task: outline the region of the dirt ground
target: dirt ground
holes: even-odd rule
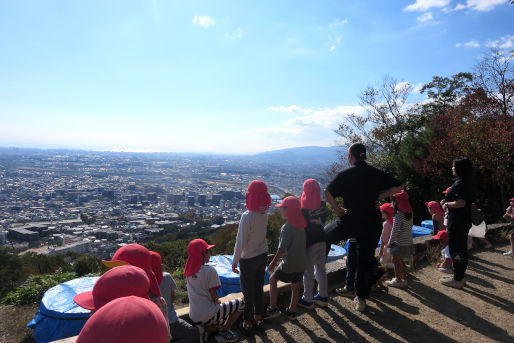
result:
[[[332,291],[329,308],[317,307],[313,310],[299,309],[297,322],[289,322],[282,316],[267,323],[265,332],[243,340],[245,342],[277,343],[282,342],[463,342],[514,342],[514,303],[512,299],[514,292],[514,259],[502,255],[507,246],[487,250],[479,249],[472,254],[467,273],[467,285],[462,291],[446,287],[437,282],[444,275],[432,266],[427,266],[412,273],[409,278],[409,287],[405,290],[390,288],[389,294],[372,293],[372,298],[367,301],[368,307],[362,314],[353,309],[353,300],[336,295]]]
[[[266,322],[266,331],[240,341],[253,343],[308,342],[500,342],[514,342],[514,303],[512,299],[514,292],[514,259],[501,255],[508,247],[498,245],[493,249],[478,249],[472,253],[467,274],[467,285],[462,291],[442,286],[437,280],[444,275],[431,265],[414,271],[409,278],[409,287],[404,290],[390,288],[389,294],[374,293],[367,303],[368,307],[363,314],[353,309],[353,300],[339,296],[332,292],[329,308],[317,307],[313,310],[298,309],[298,320],[292,323],[281,317]],[[0,343],[32,342],[25,325],[35,314],[37,307],[15,308],[11,306],[0,306]]]

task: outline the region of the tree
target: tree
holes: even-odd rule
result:
[[[378,87],[369,86],[359,95],[360,105],[364,107],[365,115],[353,114],[349,115],[346,123],[341,123],[336,131],[346,143],[363,142],[367,147],[371,160],[381,168],[391,170],[395,168],[394,160],[399,157],[402,143],[409,132],[417,132],[423,125],[423,119],[420,115],[419,106],[406,103],[412,89],[411,85],[406,82],[400,82],[386,75]]]

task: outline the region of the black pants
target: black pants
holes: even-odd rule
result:
[[[253,321],[254,314],[260,315],[264,315],[264,306],[263,291],[265,270],[267,259],[267,254],[265,253],[249,259],[242,259],[239,261],[240,273],[240,283],[242,292],[244,296],[245,304],[243,315],[244,320]]]
[[[462,280],[464,278],[468,263],[468,251],[467,246],[468,234],[471,227],[471,223],[463,223],[457,220],[448,224],[449,248],[450,255],[452,260],[454,271],[454,279],[458,281]]]
[[[378,240],[361,238],[357,238],[356,255],[357,265],[355,285],[358,298],[369,298],[374,274],[376,267],[375,250],[378,244]]]

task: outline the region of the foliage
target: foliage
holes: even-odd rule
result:
[[[89,255],[79,255],[75,260],[73,264],[74,271],[77,277],[81,277],[90,274],[96,274],[100,275],[107,270],[107,267],[103,265],[100,260],[96,257]]]
[[[2,300],[2,304],[23,305],[35,304],[39,302],[44,294],[49,288],[77,277],[74,272],[65,272],[61,270],[57,270],[55,273],[43,275],[31,275],[16,290],[9,292]]]

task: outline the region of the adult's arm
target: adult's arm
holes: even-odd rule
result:
[[[330,192],[329,192],[326,188],[324,192],[327,200],[331,206],[334,210],[337,216],[340,217],[344,216],[346,214],[346,210],[340,207],[337,203],[335,199]]]
[[[392,187],[384,191],[379,194],[378,199],[379,201],[392,196],[393,195],[399,192],[404,189],[404,185],[403,184],[398,186]]]

